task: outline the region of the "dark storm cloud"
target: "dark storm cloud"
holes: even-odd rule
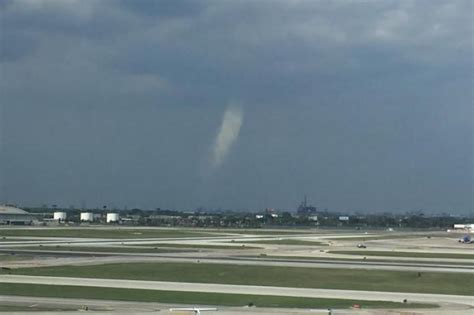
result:
[[[0,60],[5,61],[16,61],[26,56],[33,51],[36,46],[37,42],[32,34],[25,33],[25,32],[18,31],[16,32],[6,32],[2,33],[0,37],[3,44],[0,47]]]
[[[120,0],[116,1],[122,9],[135,13],[142,16],[155,17],[153,18],[160,17],[169,18],[190,16],[198,14],[203,10],[205,1],[201,1],[183,0],[179,1],[169,0],[142,0],[136,1]]]
[[[172,207],[220,206],[230,208],[293,207],[305,193],[318,200],[320,206],[338,209],[402,210],[419,208],[464,211],[472,208],[472,12],[471,1],[128,1],[37,0],[1,2],[1,103],[3,107],[2,135],[3,199],[30,204],[48,202],[79,203],[81,199],[93,204],[104,203]],[[199,170],[206,162],[225,109],[234,100],[241,104],[244,116],[239,136],[219,171],[210,178],[201,178]]]
[[[172,21],[158,21],[146,35],[133,37],[132,45],[126,44],[116,64],[133,73],[157,74],[173,82],[178,80],[180,85],[208,88],[213,85],[229,94],[235,89],[262,97],[275,94],[301,94],[323,85],[325,89],[332,81],[336,84],[344,80],[363,75],[374,73],[381,76],[402,70],[410,70],[410,66],[419,67],[428,63],[432,66],[449,61],[443,54],[448,54],[460,63],[469,61],[470,43],[463,43],[462,38],[449,23],[437,25],[415,21],[422,18],[421,13],[432,19],[447,18],[434,13],[428,15],[419,7],[409,7],[406,12],[393,4],[378,4],[379,9],[387,11],[379,19],[377,14],[364,19],[353,12],[365,15],[364,8],[355,4],[344,7],[326,4],[322,2],[303,5],[288,5],[283,2],[276,2],[271,10],[263,3],[240,4],[211,2],[206,13]],[[434,34],[428,28],[440,28],[439,35]],[[438,44],[434,51],[428,46]],[[445,40],[452,44],[444,45]]]

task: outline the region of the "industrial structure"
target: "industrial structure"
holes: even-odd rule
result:
[[[120,218],[118,213],[107,213],[106,220],[107,223],[115,223],[119,222]]]
[[[33,215],[21,209],[17,208],[13,206],[0,206],[0,224],[15,225],[28,225],[32,224],[35,218]]]
[[[82,212],[80,215],[80,221],[83,222],[93,222],[94,217],[93,214],[94,213],[88,212]]]
[[[470,224],[454,224],[454,229],[457,230],[461,229],[462,230],[474,230],[474,223]]]
[[[66,220],[67,216],[66,212],[54,212],[53,217],[53,219],[58,221],[59,222],[64,222]]]
[[[297,215],[305,217],[306,216],[315,215],[317,212],[317,208],[308,204],[307,200],[307,196],[305,194],[304,199],[297,209]]]

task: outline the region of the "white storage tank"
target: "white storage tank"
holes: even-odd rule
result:
[[[474,229],[474,224],[454,224],[454,229],[463,229],[470,230]]]
[[[106,222],[109,223],[118,222],[119,220],[119,214],[115,213],[107,213]]]
[[[93,222],[93,213],[89,212],[84,212],[80,214],[80,220],[86,222]]]
[[[54,212],[53,217],[54,220],[63,221],[65,221],[67,217],[67,216],[66,212]]]

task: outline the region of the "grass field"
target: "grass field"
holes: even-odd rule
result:
[[[114,246],[106,247],[99,247],[91,246],[87,247],[77,246],[30,246],[26,247],[18,247],[14,249],[21,250],[27,250],[62,251],[68,251],[89,252],[112,253],[173,253],[186,251],[187,250],[178,249],[174,250],[170,248],[165,248],[153,247],[147,248],[135,247],[112,247]]]
[[[0,237],[11,236],[51,237],[63,237],[86,238],[110,238],[114,239],[121,238],[168,238],[191,237],[206,237],[219,236],[219,234],[212,234],[211,232],[201,231],[195,231],[179,229],[124,229],[104,228],[100,229],[92,228],[57,228],[43,229],[0,229]]]
[[[161,253],[184,252],[195,251],[198,249],[230,249],[234,250],[249,249],[255,249],[259,247],[243,246],[209,245],[188,244],[156,243],[158,244],[129,245],[125,247],[112,246],[108,247],[90,246],[87,247],[83,246],[39,246],[17,247],[14,249],[43,250],[73,251],[94,252],[105,252],[128,253]]]
[[[264,240],[244,241],[239,241],[239,243],[261,244],[266,244],[285,245],[295,245],[316,246],[328,246],[328,244],[316,241],[309,241],[294,239],[283,239],[281,240]]]
[[[13,238],[1,237],[0,239],[0,243],[7,242],[24,241],[29,241],[33,239]]]
[[[329,253],[338,254],[356,255],[369,256],[376,256],[397,257],[401,257],[424,258],[443,258],[464,259],[474,259],[474,254],[467,254],[445,253],[433,253],[411,252],[407,252],[385,251],[370,251],[366,250],[346,251],[340,251],[334,250],[336,251],[329,251]]]
[[[270,236],[279,235],[297,235],[302,234],[300,235],[314,234],[320,234],[324,232],[318,230],[306,229],[284,230],[272,229],[274,230],[264,229],[205,229],[206,231],[220,233],[244,234],[255,235],[272,235]]]
[[[127,289],[68,286],[58,286],[26,284],[16,284],[0,283],[0,294],[5,295],[31,296],[73,298],[97,299],[150,302],[173,303],[200,305],[242,306],[250,304],[260,307],[283,307],[306,308],[348,308],[355,304],[359,304],[366,308],[419,308],[436,307],[436,305],[428,304],[421,304],[401,303],[377,301],[365,301],[334,299],[327,299],[305,298],[274,296],[243,295],[237,294],[205,293]]]
[[[411,260],[389,259],[380,258],[374,257],[370,257],[363,259],[356,257],[353,258],[325,257],[295,256],[286,256],[266,255],[252,256],[242,255],[238,257],[246,258],[250,258],[271,259],[291,260],[320,261],[328,261],[353,262],[375,262],[398,263],[408,263],[428,265],[438,265],[441,263],[438,261],[427,261]],[[443,262],[440,264],[447,265],[451,265],[455,266],[460,265],[474,265],[474,261],[468,262],[463,262],[451,261],[449,262]]]
[[[65,266],[15,269],[8,272],[12,274],[98,278],[151,280],[215,283],[296,287],[384,291],[474,295],[474,275],[453,273],[425,272],[420,276],[415,272],[388,271],[376,270],[332,269],[237,265],[193,263],[130,263],[128,264],[112,264],[88,266]]]
[[[31,258],[31,256],[16,255],[6,254],[0,254],[0,261],[4,262],[9,261],[16,261],[23,260]]]
[[[383,240],[398,239],[411,239],[415,240],[426,239],[429,235],[432,239],[449,237],[452,238],[457,238],[463,235],[463,234],[454,233],[438,232],[435,233],[431,232],[422,233],[418,232],[409,232],[402,234],[398,233],[394,234],[387,233],[376,235],[366,235],[361,233],[360,236],[355,237],[351,236],[343,237],[345,236],[337,237],[332,237],[326,238],[327,240],[338,241],[345,241],[349,240],[360,241]]]
[[[164,243],[158,243],[154,244],[137,244],[132,246],[148,246],[167,247],[178,248],[199,249],[230,249],[234,250],[249,249],[256,249],[261,247],[259,247],[242,245],[238,246],[222,245],[216,245],[194,244],[184,244]]]
[[[63,309],[59,308],[57,309],[49,307],[33,307],[27,306],[7,305],[0,305],[0,312],[30,312],[39,311],[46,312],[63,311],[67,311],[76,310],[74,309]]]
[[[37,305],[36,303],[32,305],[21,305],[1,304],[0,307],[0,312],[28,312],[28,313],[41,311],[42,312],[58,312],[55,314],[60,314],[59,312],[74,311],[76,311],[79,309],[76,307],[70,307],[62,305],[57,307],[51,306],[47,306]]]

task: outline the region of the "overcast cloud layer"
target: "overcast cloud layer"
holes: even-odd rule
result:
[[[420,209],[464,213],[473,209],[473,1],[220,1],[9,0],[0,2],[0,137],[0,201],[29,205],[50,204],[125,207],[192,209],[199,207],[257,210],[266,207],[293,210],[306,193],[314,205],[332,210],[402,211]],[[237,140],[211,176],[202,176],[228,103],[237,100],[245,114]]]

